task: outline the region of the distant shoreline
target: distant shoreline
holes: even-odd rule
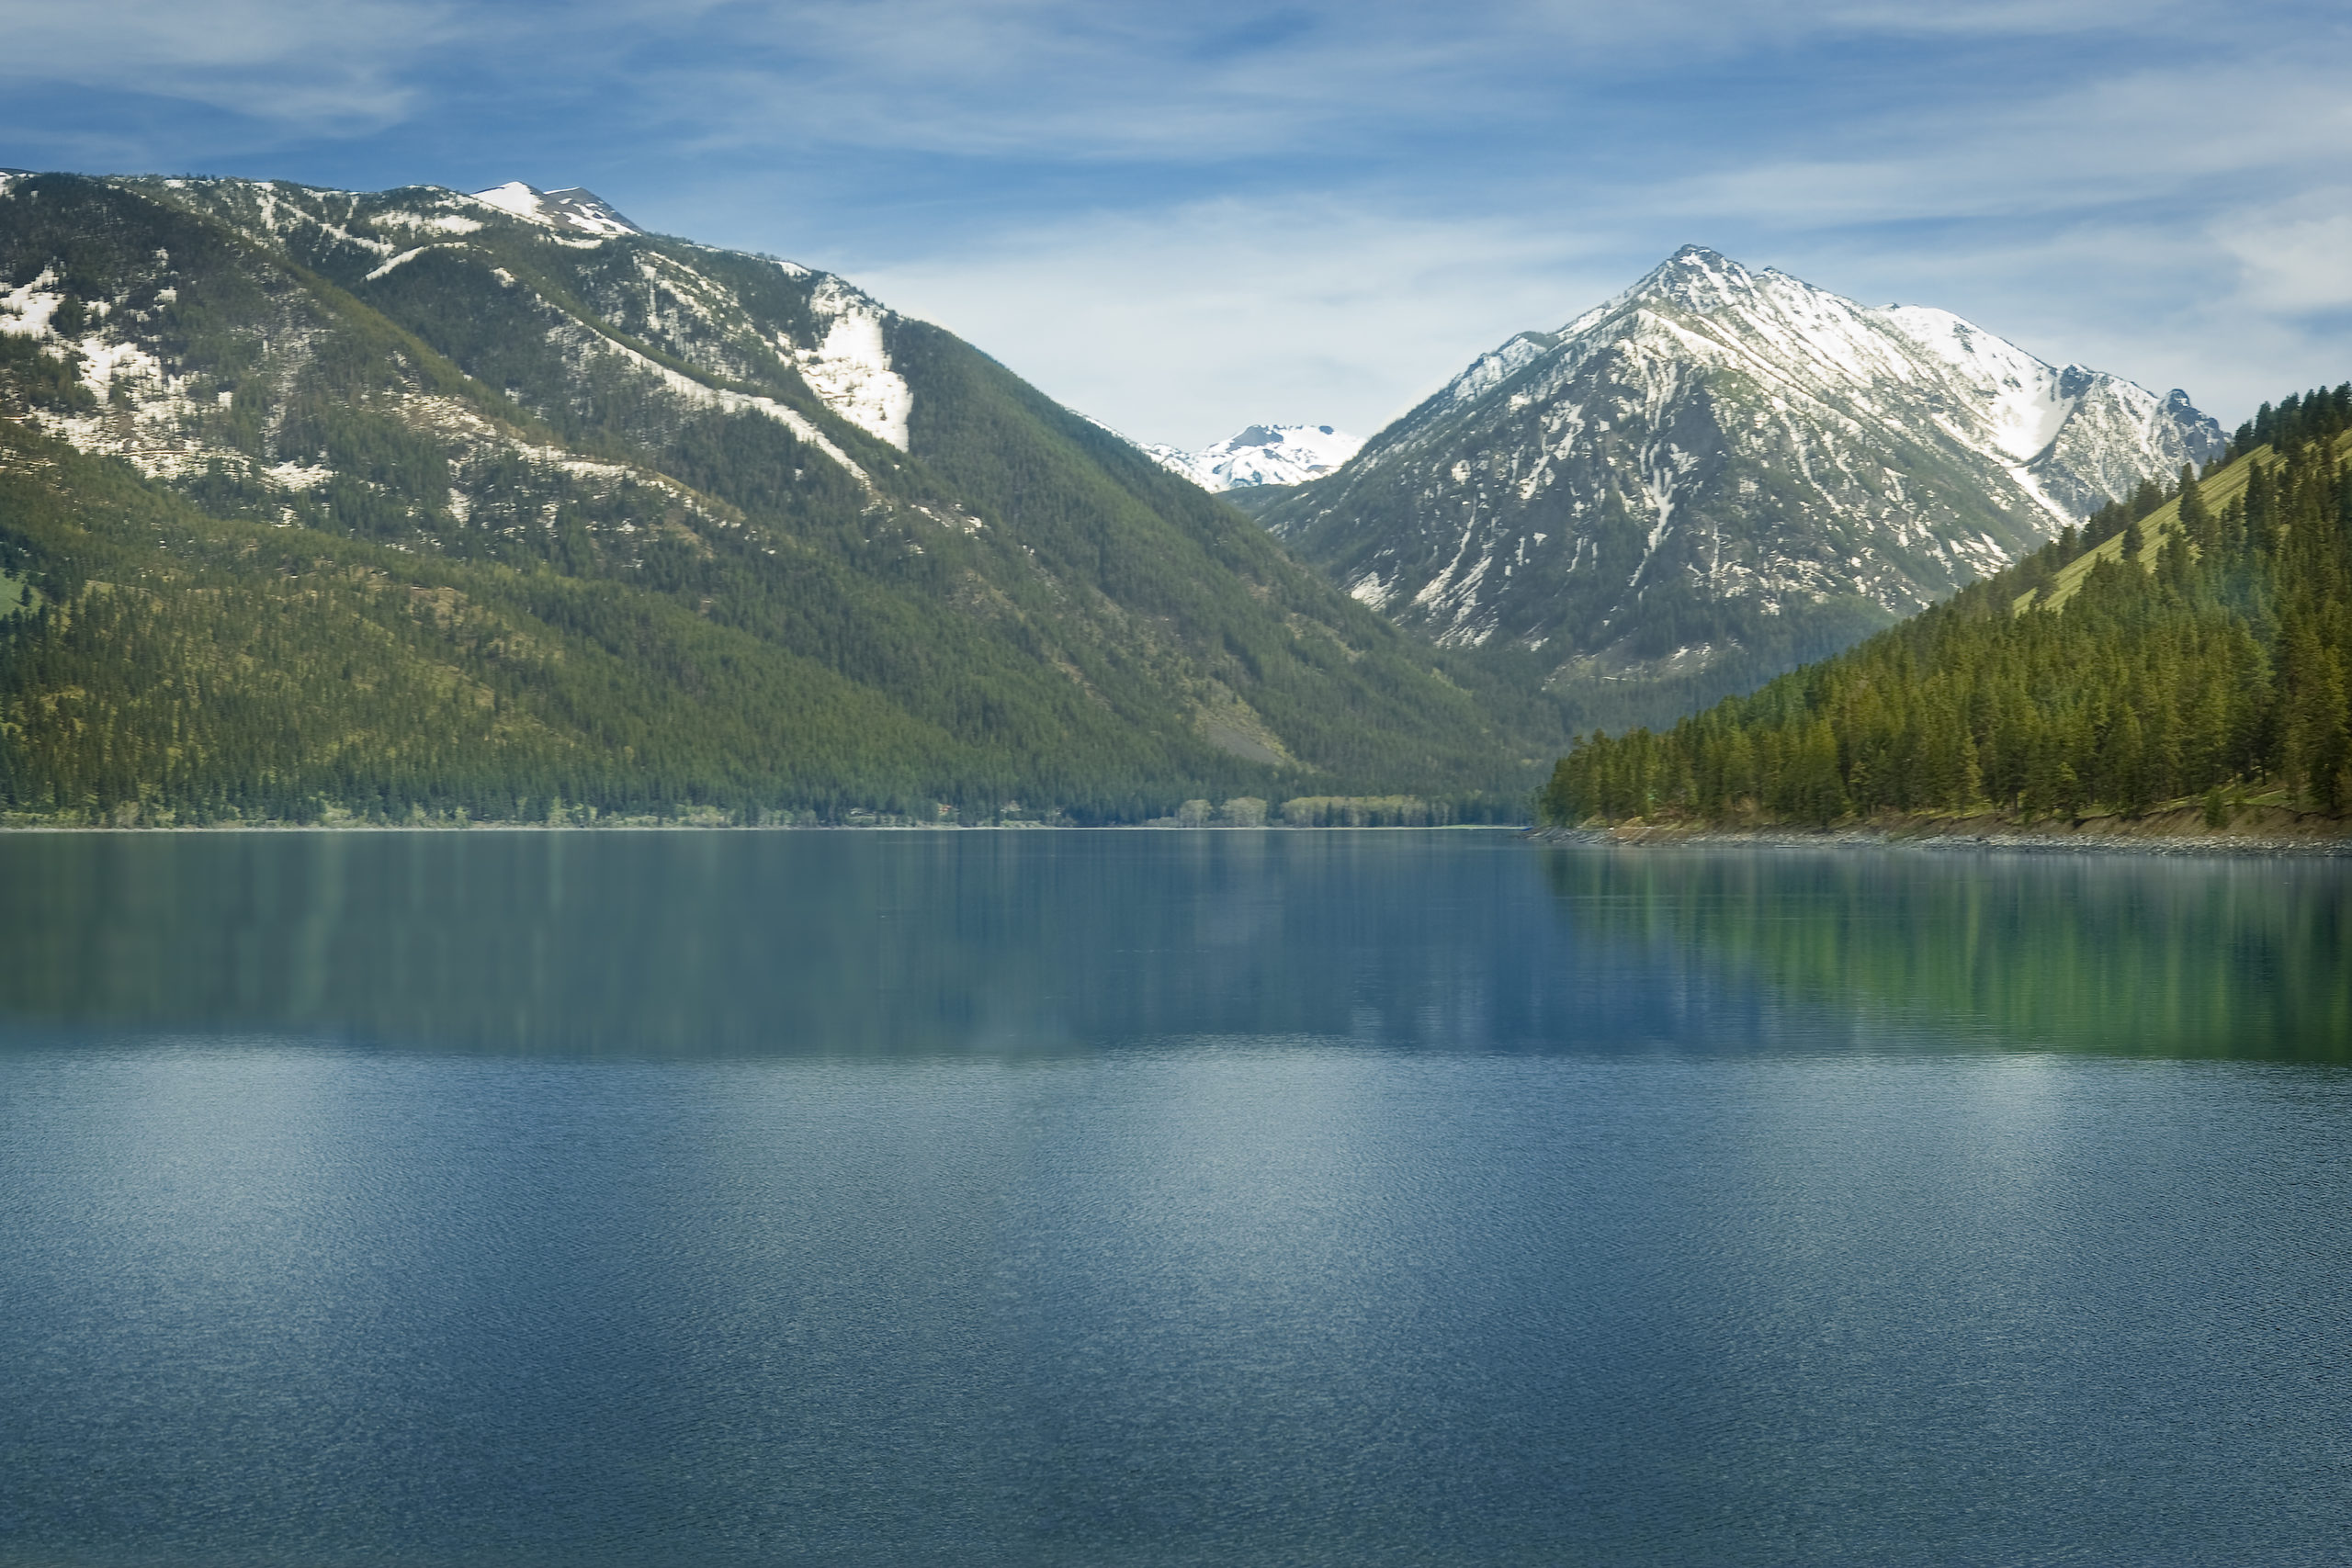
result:
[[[1003,832],[1121,832],[1206,834],[1291,833],[1488,832],[1526,836],[1543,831],[1524,823],[1461,823],[1421,825],[1296,825],[1293,824],[1169,826],[1137,823],[1084,824],[1030,822],[964,824],[820,824],[627,821],[555,824],[495,820],[378,823],[353,821],[327,823],[253,822],[120,826],[84,823],[0,823],[0,834],[212,835],[234,833],[430,834],[496,832],[550,833],[773,833],[939,834]]]
[[[2215,830],[2197,821],[2175,823],[2170,813],[2143,818],[2097,818],[2023,826],[1988,818],[1838,825],[1815,829],[1784,826],[1739,828],[1630,823],[1603,828],[1541,828],[1528,832],[1530,841],[1658,847],[1724,846],[1785,848],[1863,847],[1948,852],[1978,850],[2069,854],[2352,858],[2352,822],[2295,814],[2286,832],[2268,820]]]

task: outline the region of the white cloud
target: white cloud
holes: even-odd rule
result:
[[[851,5],[792,1],[708,8],[699,27],[724,63],[674,57],[636,68],[633,86],[693,126],[697,145],[726,148],[791,137],[870,149],[912,150],[961,157],[1017,155],[1075,164],[1142,155],[1200,162],[1271,150],[1320,129],[1426,118],[1487,118],[1502,114],[1489,38],[1461,17],[1410,6],[1250,7],[1110,6],[1067,0],[874,0]]]
[[[423,94],[401,73],[467,30],[462,9],[447,0],[0,0],[0,82],[78,87],[177,98],[262,120],[353,133],[393,125],[418,107]]]
[[[1552,325],[1623,286],[1617,264],[1594,261],[1570,226],[1554,222],[1417,220],[1333,201],[1262,203],[1225,199],[1144,216],[1100,215],[1001,239],[984,250],[854,269],[860,284],[897,308],[944,324],[1062,401],[1143,439],[1201,446],[1254,421],[1326,423],[1369,433],[1442,383],[1477,353],[1525,327]]]
[[[2216,240],[2237,260],[2242,269],[2240,299],[2262,310],[2291,314],[2352,309],[2352,190],[2339,187],[2265,209],[2232,215],[2229,221],[2217,227]]]
[[[2295,0],[2221,17],[2184,0],[1467,0],[1442,9],[1416,0],[1205,0],[1182,7],[1099,0],[600,0],[497,6],[438,0],[0,0],[0,92],[74,87],[93,107],[14,132],[93,166],[201,168],[225,145],[251,170],[271,147],[305,147],[293,177],[348,178],[322,146],[340,137],[379,183],[478,177],[595,186],[638,217],[702,237],[847,265],[888,301],[941,320],[1065,400],[1145,436],[1198,445],[1258,418],[1373,426],[1514,329],[1555,325],[1688,240],[1861,295],[1947,305],[2052,358],[2077,357],[2228,410],[2352,370],[2352,333],[2316,319],[2352,303],[2352,218],[2337,149],[2352,143],[2352,42],[2334,5]],[[119,113],[119,93],[198,103],[243,120],[208,148],[167,118]]]
[[[2181,61],[2018,96],[1905,106],[1864,119],[1842,119],[1792,152],[1768,147],[1747,158],[1733,153],[1648,194],[1649,210],[1770,220],[1786,227],[2014,216],[2071,217],[2130,203],[2157,201],[2192,209],[2228,197],[2231,186],[2284,177],[2298,186],[2338,162],[2335,149],[2352,141],[2352,106],[2340,86],[2352,50],[2279,51],[2272,58],[2240,61]]]

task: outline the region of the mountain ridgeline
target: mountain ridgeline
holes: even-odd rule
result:
[[[370,196],[243,180],[0,175],[0,808],[17,820],[575,818],[591,813],[777,819],[1141,820],[1197,798],[1440,796],[1434,814],[1515,816],[1565,736],[1556,712],[1398,629],[1304,569],[1250,522],[939,328],[896,315],[832,275],[643,232],[585,191],[401,189]]]
[[[1564,695],[1585,724],[1658,723],[1845,646],[2004,566],[2110,500],[2220,452],[2222,432],[2177,391],[2166,398],[2082,366],[2053,367],[1946,311],[1909,307],[1866,308],[1790,276],[1692,246],[1557,332],[1518,333],[1371,440],[1351,463],[1263,509],[1268,528],[1363,602],[1439,641]]]
[[[1909,623],[1671,728],[1583,737],[1557,765],[1541,803],[1546,820],[1796,825],[1993,814],[2011,821],[2199,811],[2209,828],[2228,828],[2248,806],[2339,818],[2352,808],[2352,383],[2267,405],[2204,476],[2186,469],[2170,493],[2154,485]]]

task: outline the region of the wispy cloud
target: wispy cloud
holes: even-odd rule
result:
[[[182,100],[241,118],[336,134],[373,133],[397,125],[433,96],[413,73],[437,51],[469,32],[462,7],[447,0],[98,0],[68,6],[50,0],[0,0],[0,82],[17,87],[74,86],[93,95],[88,107],[103,111],[112,95]],[[105,133],[109,127],[82,125],[60,130]]]
[[[1564,298],[1581,305],[1604,297],[1622,283],[1611,262],[1597,262],[1572,225],[1512,219],[1480,222],[1419,220],[1335,200],[1263,202],[1220,198],[1164,212],[1096,215],[1000,238],[985,249],[858,269],[860,281],[900,308],[948,325],[1069,403],[1143,437],[1204,446],[1250,420],[1336,423],[1366,434],[1443,380],[1472,355],[1530,325],[1557,325]]]
[[[649,100],[695,122],[706,145],[753,144],[788,135],[838,145],[1080,163],[1134,158],[1201,163],[1295,148],[1301,138],[1430,117],[1496,118],[1505,107],[1474,90],[1495,74],[1477,30],[1421,6],[1118,6],[1051,0],[872,0],[872,4],[757,4],[709,8],[695,19],[692,47],[662,46],[639,54],[638,85]],[[714,76],[704,49],[721,51],[727,64]]]
[[[2290,316],[2352,309],[2352,187],[2340,186],[2268,208],[2235,213],[2214,239],[2236,259],[2243,270],[2238,298],[2257,309]]]
[[[2226,413],[2288,383],[2352,372],[2340,147],[2352,143],[2352,17],[2334,0],[2273,0],[2224,17],[2180,0],[1464,0],[1442,8],[1410,0],[0,0],[0,163],[223,169],[369,186],[409,181],[587,183],[662,227],[854,269],[892,301],[945,321],[1066,399],[1149,435],[1199,441],[1257,416],[1376,422],[1510,329],[1555,324],[1690,239],[1860,295],[1945,303],[2036,349],[2188,389]]]

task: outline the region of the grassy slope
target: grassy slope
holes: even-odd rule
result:
[[[2011,603],[2018,613],[2031,606],[2053,611],[2061,608],[2078,592],[2085,580],[2102,562],[2124,561],[2127,536],[2118,533],[2057,570],[2049,585],[2017,595]],[[2252,470],[2250,461],[2273,462],[2278,456],[2267,445],[2253,449],[2238,460],[2199,481],[2197,491],[2208,507],[2217,513],[2245,494]],[[2166,541],[2180,532],[2180,497],[2166,501],[2141,523],[2144,544],[2135,561],[2149,568]],[[2352,433],[2337,437],[2334,449],[2339,457],[2352,451]]]

